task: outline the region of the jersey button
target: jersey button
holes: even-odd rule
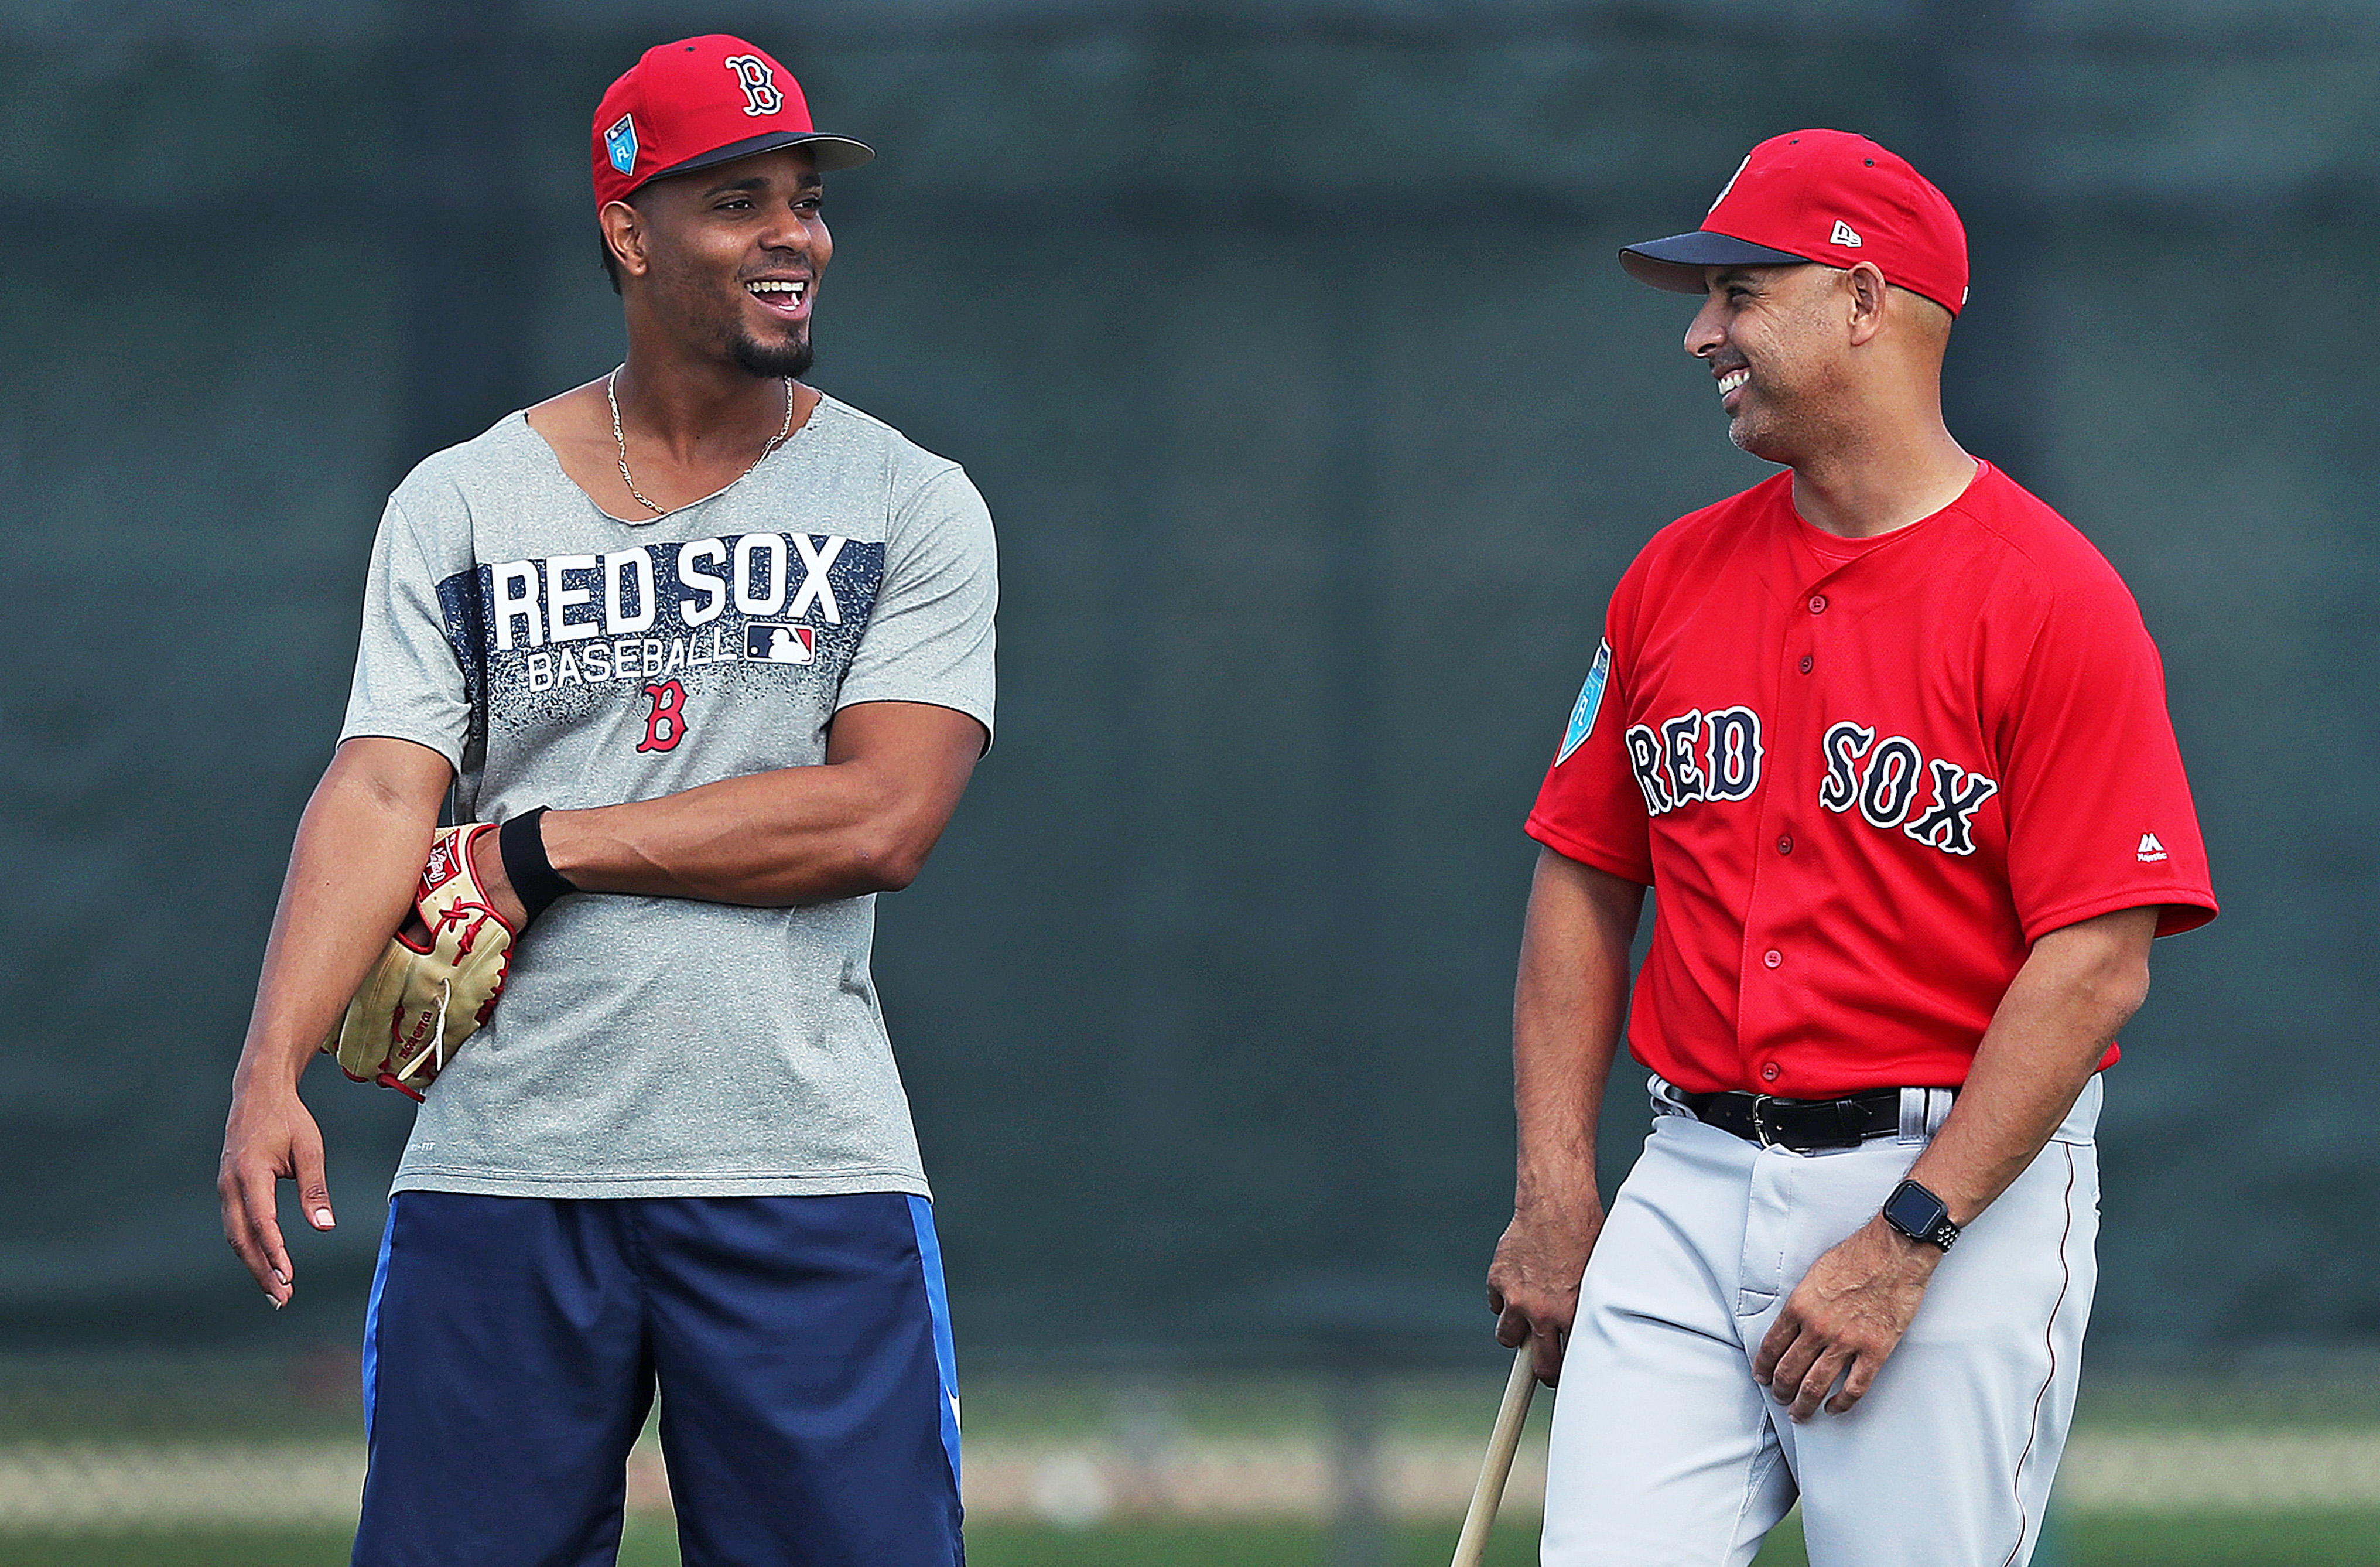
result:
[[[1827,607],[1828,601],[1823,594],[1812,595],[1808,601],[1808,610],[1814,614],[1822,613]]]
[[[1774,1082],[1779,1075],[1779,1068],[1774,1062],[1763,1065],[1761,1069],[1761,1075],[1764,1081]]]
[[[1793,841],[1790,835],[1780,835],[1777,842],[1777,850],[1781,855],[1789,855],[1792,852]]]
[[[1810,673],[1813,667],[1813,660],[1811,656],[1805,654],[1799,660],[1799,668],[1801,673],[1806,674]]]
[[[1775,969],[1780,966],[1782,961],[1781,952],[1772,949],[1764,954],[1763,961],[1766,966],[1771,969]]]

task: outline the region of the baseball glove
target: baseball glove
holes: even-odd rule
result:
[[[489,1018],[505,980],[515,931],[492,906],[472,863],[472,846],[480,835],[497,831],[492,823],[441,828],[433,838],[414,902],[421,931],[399,930],[350,1000],[341,1022],[321,1044],[349,1077],[394,1088],[418,1100],[460,1044]]]

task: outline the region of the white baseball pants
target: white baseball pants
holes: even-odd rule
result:
[[[1586,1271],[1554,1408],[1541,1560],[1545,1567],[1743,1567],[1799,1496],[1812,1567],[2023,1567],[2032,1554],[2072,1412],[2083,1332],[2095,1287],[2098,1186],[2094,1136],[2103,1089],[2095,1076],[2051,1142],[2013,1185],[1966,1230],[1937,1271],[1912,1326],[1864,1399],[1846,1415],[1821,1411],[1798,1427],[1749,1373],[1764,1334],[1811,1263],[1874,1216],[1939,1123],[1949,1096],[1905,1089],[1902,1136],[1808,1155],[1759,1147],[1680,1113],[1658,1114],[1641,1158],[1620,1191]]]

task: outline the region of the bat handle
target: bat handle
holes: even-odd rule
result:
[[[1534,1392],[1533,1342],[1525,1340],[1516,1352],[1480,1473],[1455,1549],[1451,1567],[1479,1567],[1504,1490]]]

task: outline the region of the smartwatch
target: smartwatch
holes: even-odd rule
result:
[[[1961,1228],[1950,1221],[1947,1205],[1928,1189],[1912,1180],[1902,1180],[1884,1204],[1880,1214],[1890,1226],[1912,1241],[1933,1245],[1947,1253],[1961,1233]]]

